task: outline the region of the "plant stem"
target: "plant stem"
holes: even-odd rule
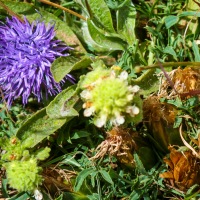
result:
[[[2,2],[0,0],[0,6],[4,8],[8,13],[10,15],[15,17],[20,21],[24,23],[24,20],[18,15],[14,12]]]
[[[161,64],[163,65],[161,66],[165,67],[169,67],[184,66],[190,66],[192,68],[200,68],[200,62],[166,62]],[[137,70],[143,70],[155,68],[160,68],[160,64],[158,63],[155,64],[146,66],[135,66],[139,69]]]
[[[46,0],[38,0],[41,2],[55,7],[65,11],[79,18],[84,20],[85,22],[86,20],[87,19],[83,16],[71,10],[59,5]]]

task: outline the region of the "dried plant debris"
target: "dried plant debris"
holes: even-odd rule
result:
[[[194,156],[190,150],[182,152],[175,149],[175,148],[171,146],[169,147],[170,153],[170,154],[169,158],[164,158],[164,162],[168,165],[168,171],[161,174],[160,173],[160,177],[166,179],[169,185],[170,185],[182,191],[185,191],[195,184],[200,184],[200,178],[199,180],[200,172],[200,159],[195,156]]]
[[[135,134],[129,131],[131,130],[114,127],[111,131],[107,132],[107,138],[98,146],[97,147],[95,151],[96,151],[96,155],[92,157],[92,160],[103,158],[106,155],[112,156],[116,156],[118,160],[122,163],[127,164],[131,166],[134,166],[134,161],[133,152],[137,147],[132,135]]]
[[[160,102],[160,98],[157,96],[150,96],[144,101],[143,108],[144,118],[144,122],[148,129],[149,133],[151,133],[155,139],[160,145],[163,151],[168,151],[168,148],[169,144],[182,144],[179,134],[179,132],[177,128],[173,128],[176,116],[178,112],[178,111],[175,106],[172,105],[164,102]]]
[[[189,67],[187,67],[183,69],[180,68],[173,70],[172,71],[168,73],[168,75],[171,80],[173,84],[174,88],[171,88],[169,81],[165,78],[164,79],[164,75],[161,75],[160,80],[160,89],[158,93],[158,94],[160,97],[164,97],[169,99],[173,99],[177,97],[181,97],[181,99],[189,98],[189,97],[200,94],[200,70],[198,69],[193,69]]]

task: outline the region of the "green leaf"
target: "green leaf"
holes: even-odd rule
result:
[[[23,200],[31,198],[29,197],[31,196],[26,193],[22,192],[20,193],[19,193],[11,198],[8,199],[11,200]]]
[[[126,3],[131,1],[129,0],[116,0],[118,1],[114,0],[106,0],[108,7],[114,10],[117,10],[121,8],[126,4],[128,4]]]
[[[104,170],[99,170],[99,172],[103,178],[104,180],[113,185],[114,185],[114,183],[109,174],[109,173]]]
[[[104,29],[109,32],[115,32],[114,27],[113,29],[113,24],[111,14],[109,9],[107,5],[104,0],[88,0],[89,5],[92,12],[91,20],[92,19],[95,23],[95,19],[97,19],[98,22],[94,24],[98,25],[102,25],[103,26],[102,29]]]
[[[195,62],[199,62],[200,61],[200,57],[199,48],[197,44],[196,45],[195,41],[192,42],[192,47],[194,54],[195,58]]]
[[[75,70],[87,67],[92,63],[92,60],[88,57],[84,57],[80,59],[77,58],[72,56],[67,56],[69,57],[60,57],[55,60],[52,64],[51,69],[51,71],[56,82],[60,82],[65,76],[73,70]]]
[[[146,71],[141,75],[141,76],[136,79],[134,79],[132,80],[132,84],[134,84],[140,86],[141,89],[140,94],[144,95],[146,97],[153,92],[157,91],[159,86],[158,82],[158,78],[155,74],[155,69],[150,69]]]
[[[95,186],[95,180],[98,173],[98,171],[93,171],[91,174],[91,184],[94,189]]]
[[[1,190],[1,191],[4,197],[9,198],[9,196],[7,188],[8,180],[7,179],[3,179],[2,177]]]
[[[117,11],[117,32],[121,35],[126,39],[128,44],[131,45],[133,44],[136,39],[135,32],[136,13],[136,10],[130,0],[129,0],[128,3],[127,3]]]
[[[43,140],[45,138],[52,134],[62,126],[67,120],[65,119],[53,119],[49,117],[46,113],[46,109],[44,107],[43,109],[37,112],[21,126],[17,132],[17,137],[22,140],[24,145],[30,147],[30,148],[33,147]]]
[[[39,9],[35,7],[30,4],[21,2],[10,1],[4,0],[3,3],[16,13],[22,15],[26,16],[29,21],[32,21],[37,20],[41,21],[41,15],[42,17],[42,21],[43,21],[47,24],[49,23],[53,25],[54,24],[55,24],[56,36],[59,39],[64,41],[67,45],[76,47],[76,50],[80,52],[85,52],[85,50],[81,44],[77,37],[73,32],[69,26],[67,26],[67,24],[54,15],[41,9],[37,12],[35,11]]]
[[[181,13],[177,16],[182,17],[191,16],[196,17],[200,17],[200,12],[196,11],[186,11]]]
[[[93,172],[94,172],[94,168],[88,168],[80,172],[76,178],[76,181],[74,189],[75,191],[79,191],[85,179]]]
[[[72,107],[78,102],[79,98],[75,91],[76,87],[76,85],[74,85],[64,90],[55,97],[53,101],[50,102],[46,109],[47,115],[51,118],[55,119],[68,118],[72,119],[74,116],[78,116],[80,114]]]
[[[171,16],[167,16],[165,19],[165,24],[167,29],[168,29],[174,25],[179,21],[179,17],[178,16],[170,15]]]
[[[92,39],[99,45],[103,48],[106,48],[108,52],[109,51],[120,50],[124,50],[125,46],[125,44],[123,40],[117,37],[111,36],[107,36],[105,35],[109,35],[104,31],[95,26],[93,22],[92,21],[88,19],[87,22],[89,32]]]
[[[85,137],[87,137],[91,135],[90,133],[86,131],[80,131],[82,130],[78,131],[72,134],[71,139],[79,139]]]
[[[83,194],[76,193],[72,192],[64,192],[63,195],[63,200],[89,200],[89,198]]]
[[[134,153],[134,157],[137,169],[141,174],[147,175],[148,174],[146,170],[143,165],[143,164],[140,159],[138,155],[136,154],[138,153]]]
[[[169,54],[173,56],[176,61],[177,61],[177,57],[176,53],[172,47],[171,46],[167,46],[163,51],[163,53]]]
[[[200,185],[196,184],[192,186],[191,186],[186,193],[184,200],[190,200],[194,198],[197,199],[194,197],[200,196],[199,193],[199,186]]]
[[[61,164],[71,165],[79,168],[82,169],[82,167],[74,158],[74,156],[72,156],[68,155],[67,158],[63,159],[65,160],[60,161]]]

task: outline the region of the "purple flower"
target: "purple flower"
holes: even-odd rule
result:
[[[21,96],[23,104],[26,104],[28,100],[28,97],[32,94],[36,96],[39,102],[42,98],[42,90],[44,90],[46,94],[54,95],[60,92],[61,88],[60,83],[56,83],[53,78],[52,74],[50,70],[50,66],[55,59],[60,56],[68,56],[68,53],[62,54],[62,52],[66,50],[70,50],[71,48],[65,45],[58,40],[53,40],[55,35],[54,26],[52,25],[45,26],[45,22],[36,21],[30,24],[26,18],[24,18],[24,23],[20,21],[15,17],[10,18],[12,19],[7,18],[6,23],[1,25],[0,26],[0,86],[3,91],[5,100],[6,100],[9,107],[12,104],[13,100]],[[67,75],[66,78],[73,82],[73,78],[71,75]]]

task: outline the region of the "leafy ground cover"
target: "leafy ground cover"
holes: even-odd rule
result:
[[[0,131],[1,199],[22,200],[28,199],[45,200],[90,200],[185,199],[200,199],[200,127],[200,108],[199,104],[200,86],[200,62],[199,43],[200,32],[199,19],[200,15],[199,2],[195,0],[176,0],[164,1],[152,0],[148,1],[142,0],[62,0],[58,1],[34,0],[21,1],[13,0],[0,0],[0,92],[1,96],[0,113]]]

